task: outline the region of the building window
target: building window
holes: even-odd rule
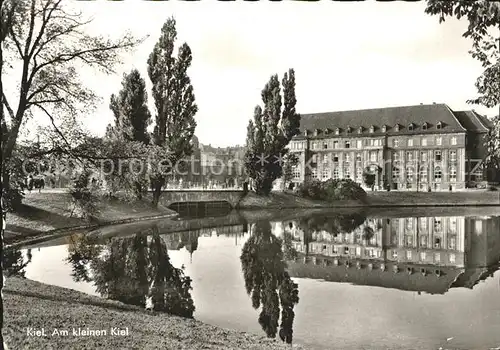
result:
[[[337,127],[335,130],[335,135],[339,135],[340,131],[339,127],[338,129]]]
[[[456,137],[452,137],[451,140],[451,145],[457,145],[457,138]]]
[[[334,163],[338,163],[339,161],[339,155],[335,153],[334,155],[333,153],[333,161]]]
[[[317,163],[317,154],[313,154],[312,157],[312,161],[310,162],[314,163]]]
[[[410,183],[414,182],[414,171],[413,167],[408,167],[407,170],[407,182]]]
[[[356,153],[356,162],[362,162],[362,157],[361,153]]]
[[[347,133],[351,133],[352,132],[352,128],[349,126],[347,126],[347,130],[346,128]]]
[[[420,237],[420,247],[425,248],[427,248],[428,237],[424,235]]]
[[[293,174],[293,178],[296,179],[300,179],[301,175],[300,168],[296,166],[292,169]]]
[[[363,170],[361,167],[357,167],[356,170],[356,181],[360,183],[362,182],[362,178]]]
[[[450,182],[456,182],[457,176],[457,171],[456,167],[451,167],[450,170]]]
[[[324,180],[329,178],[330,177],[330,173],[329,169],[323,169],[322,176],[322,177]]]
[[[438,122],[437,125],[437,129],[442,129],[442,125],[443,126],[441,122]]]
[[[408,130],[411,131],[415,130],[414,129],[414,125],[412,124],[411,124],[408,126]]]
[[[455,254],[451,254],[450,253],[449,258],[450,263],[453,263],[454,264],[456,260],[456,258]]]
[[[441,151],[435,151],[435,160],[436,162],[440,162],[442,159],[442,155]]]
[[[370,161],[373,162],[377,162],[377,152],[370,152]]]
[[[425,123],[422,125],[422,129],[425,130],[429,129],[428,128],[428,124],[426,123]]]
[[[343,171],[343,175],[344,179],[350,179],[351,177],[350,171],[349,164],[346,164],[344,167]]]
[[[450,162],[452,163],[456,163],[457,159],[457,152],[455,151],[450,151],[449,155],[450,157]]]
[[[334,147],[332,148],[337,149],[339,148],[339,142],[338,141],[334,141],[333,144]]]
[[[439,137],[437,138],[436,139],[436,145],[441,146],[442,144],[442,139],[443,138]]]
[[[382,132],[384,132],[384,134],[387,130],[387,129],[386,125],[383,125],[382,128]]]
[[[333,178],[334,180],[338,180],[339,178],[339,171],[338,167],[335,167],[333,171]]]
[[[350,141],[348,140],[346,141],[345,142],[345,148],[349,149],[350,147]]]
[[[400,153],[398,152],[393,152],[393,161],[394,163],[398,163],[400,160]]]
[[[413,161],[413,152],[406,152],[406,160],[409,162]]]
[[[422,140],[422,146],[427,146],[427,140],[428,139],[424,138]]]
[[[426,252],[420,252],[420,259],[421,261],[425,261],[426,259]]]
[[[328,146],[327,142],[324,142],[323,145],[323,149],[327,149],[328,147]]]
[[[395,139],[393,141],[393,147],[397,148],[398,146],[399,148],[399,140]]]
[[[428,153],[424,151],[425,152],[421,152],[420,155],[421,157],[420,158],[422,162],[427,162],[428,157]]]
[[[316,142],[312,142],[311,146],[313,147],[311,147],[314,151],[316,148]]]
[[[434,257],[435,262],[440,262],[440,253],[436,253],[435,252]]]
[[[419,172],[420,181],[421,183],[425,183],[428,182],[428,175],[427,168],[423,166],[421,167],[420,168],[420,174]]]
[[[312,176],[315,180],[317,177],[317,169],[312,169]]]
[[[375,128],[373,125],[371,126],[370,127],[369,132],[372,133],[374,132]]]
[[[359,127],[358,130],[358,134],[362,134],[363,130],[363,127]]]
[[[435,217],[434,220],[434,231],[437,232],[441,232],[442,228],[442,222],[441,218],[437,217]],[[440,247],[440,239],[438,238],[437,237],[436,241],[438,244],[439,245],[435,247],[438,248]]]
[[[406,258],[407,260],[411,260],[412,258],[412,251],[406,251]]]
[[[400,169],[397,167],[393,167],[392,172],[393,182],[395,183],[399,182],[400,174]]]
[[[394,128],[396,132],[399,132],[400,128],[399,124],[396,124]]]
[[[408,142],[408,147],[413,147],[413,139],[409,139]]]
[[[324,165],[328,165],[329,161],[328,159],[328,155],[326,154],[325,154],[324,153],[323,158],[322,160]]]
[[[437,182],[441,182],[442,180],[442,172],[441,167],[437,166],[434,170],[434,181]]]
[[[351,163],[351,154],[349,153],[345,153],[344,156],[345,162],[349,163],[350,161]]]
[[[362,149],[363,147],[362,140],[357,140],[356,143],[357,143],[357,147],[358,149]]]

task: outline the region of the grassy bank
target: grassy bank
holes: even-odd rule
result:
[[[341,208],[374,207],[445,206],[500,206],[500,191],[494,191],[470,190],[472,191],[456,192],[389,192],[379,191],[367,193],[367,199],[365,203],[357,200],[348,200],[329,202],[307,199],[294,194],[277,192],[272,193],[268,196],[259,196],[254,193],[250,193],[242,199],[238,205],[238,209],[254,209],[271,208],[275,209],[294,208]]]
[[[70,208],[71,198],[69,194],[64,192],[56,193],[42,193],[27,194],[19,211],[15,213],[9,213],[7,216],[7,222],[5,234],[5,239],[6,243],[12,243],[21,239],[41,236],[59,229],[72,228],[76,228],[90,224],[81,218],[71,217],[71,210]],[[118,222],[129,219],[136,219],[148,217],[154,217],[162,215],[172,215],[176,214],[173,210],[159,206],[157,209],[153,209],[148,201],[143,201],[127,202],[117,199],[103,199],[98,203],[99,213],[97,220],[94,224],[99,225],[104,225],[110,223]]]
[[[256,349],[286,349],[290,347],[275,340],[266,339],[261,336],[223,329],[205,324],[198,321],[144,310],[136,307],[88,295],[78,292],[25,279],[8,278],[4,292],[5,311],[4,318],[4,337],[10,349],[46,349],[50,348],[65,349]],[[107,329],[107,335],[95,336],[74,336],[71,328],[78,328],[96,330]],[[45,329],[46,337],[28,336],[26,331],[30,327],[34,329]],[[128,328],[128,335],[114,336],[110,334],[111,327]],[[70,331],[68,336],[51,336],[54,329]],[[297,345],[293,348],[301,349]]]

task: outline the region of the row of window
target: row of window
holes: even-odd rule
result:
[[[402,140],[398,139],[394,139],[392,143],[393,147],[395,148],[399,147],[404,146]],[[434,140],[434,145],[441,146],[443,143],[443,138],[441,137],[436,137]],[[428,138],[422,138],[420,144],[422,146],[426,146],[431,145]],[[406,145],[408,147],[414,147],[415,145],[414,139],[408,139]],[[457,145],[458,139],[457,141],[457,137],[453,136],[450,140],[450,144],[453,145]]]
[[[441,262],[441,253],[434,253],[434,262],[438,263]],[[427,256],[426,252],[420,252],[419,255],[420,261],[425,261],[427,260]],[[456,255],[454,254],[449,254],[449,263],[453,263],[452,264],[456,262]],[[406,250],[406,260],[412,260],[412,251],[408,250],[407,252]],[[392,258],[394,259],[398,259],[398,252],[393,250],[392,254]]]
[[[324,164],[329,164],[330,154],[313,154],[311,158],[311,163],[315,164],[321,161]],[[372,151],[368,153],[370,162],[378,162],[378,151]],[[342,160],[341,154],[335,153],[331,155],[331,159],[333,163],[337,163]],[[351,154],[347,153],[344,153],[343,161],[347,162],[351,162],[352,160]],[[362,153],[356,153],[355,156],[356,162],[362,162]]]
[[[409,131],[414,131],[418,126],[417,124],[411,123],[407,126]],[[377,129],[376,125],[371,125],[368,129],[370,133],[374,133]],[[431,124],[426,123],[422,123],[422,130],[428,130]],[[381,129],[380,127],[381,132],[385,133],[390,128],[386,125],[382,125]],[[402,129],[402,125],[397,124],[393,128],[397,133]],[[439,131],[444,126],[442,122],[437,122],[436,127]],[[362,134],[365,128],[361,126],[357,128],[357,134]],[[341,132],[341,128],[336,128],[333,130],[335,135],[339,135]],[[314,129],[314,136],[317,136],[321,133],[321,129]],[[348,133],[352,133],[354,129],[349,126],[344,130]],[[326,128],[322,133],[326,135],[330,133],[330,129]],[[304,129],[304,136],[308,136],[309,131]]]
[[[457,151],[452,150],[448,152],[449,157],[448,158],[450,163],[457,163]],[[443,158],[443,154],[441,150],[433,150],[434,161],[441,162]],[[409,162],[416,160],[414,151],[407,151],[405,154],[406,161]],[[424,162],[428,162],[429,151],[420,151],[420,161]],[[393,162],[397,163],[401,161],[401,156],[399,152],[393,152]]]
[[[418,174],[418,179],[415,178],[415,173],[413,167],[406,167],[406,183],[412,183],[417,180],[422,183],[428,182],[428,167],[422,166]],[[441,166],[437,166],[433,168],[434,182],[442,182],[443,176],[443,172]],[[392,175],[393,183],[399,183],[403,174],[403,173],[399,167],[393,167],[392,171]],[[457,167],[453,166],[449,168],[449,182],[456,182],[457,178]]]

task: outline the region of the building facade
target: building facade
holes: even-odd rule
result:
[[[315,179],[321,180],[334,179],[350,179],[363,185],[363,173],[375,174],[375,189],[383,189],[420,191],[449,190],[462,189],[468,186],[486,182],[486,173],[482,163],[487,155],[483,144],[491,124],[488,119],[472,111],[455,112],[444,104],[423,105],[302,115],[299,135],[295,136],[290,143],[290,150],[298,156],[299,164],[293,169],[293,182],[298,184]]]

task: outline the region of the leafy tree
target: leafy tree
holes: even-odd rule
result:
[[[438,15],[440,23],[445,21],[446,17],[455,17],[458,19],[466,18],[469,23],[467,30],[462,36],[472,39],[472,50],[468,52],[482,64],[484,71],[475,83],[479,96],[466,102],[476,104],[480,104],[490,108],[497,107],[500,103],[500,37],[498,33],[498,29],[500,25],[500,6],[499,2],[482,0],[476,1],[454,0],[428,0],[425,12],[431,15]],[[500,146],[498,143],[498,138],[500,127],[500,118],[494,118],[494,130],[489,134],[489,138],[487,144],[489,151],[488,162],[492,165],[497,165],[500,158]]]
[[[242,249],[241,260],[246,290],[252,301],[252,306],[256,309],[262,306],[258,321],[268,337],[273,338],[277,335],[280,316],[280,305],[281,307],[281,321],[279,335],[282,340],[288,343],[292,343],[294,313],[293,308],[299,302],[298,293],[298,285],[293,282],[285,270],[286,266],[283,253],[282,241],[271,233],[271,224],[267,221],[259,221],[253,227],[251,236]]]
[[[192,145],[191,141],[196,127],[195,115],[198,111],[191,81],[187,73],[192,61],[192,55],[190,47],[185,42],[179,47],[177,57],[173,56],[175,42],[177,38],[176,23],[174,18],[169,18],[161,29],[161,35],[148,59],[148,74],[153,85],[152,94],[156,109],[155,119],[156,123],[153,134],[153,144],[163,149],[169,156],[165,159],[168,163],[161,169],[152,169],[150,179],[153,191],[153,206],[157,206],[161,194],[161,190],[166,181],[166,172],[172,172],[174,166],[182,159],[192,153]]]
[[[376,178],[376,174],[373,173],[373,172],[365,170],[363,173],[363,181],[365,185],[373,190],[375,184]]]
[[[293,168],[298,164],[299,160],[296,154],[292,153],[287,153],[283,158],[283,184],[284,188],[282,189],[286,189],[286,187],[287,183],[291,181],[293,178]]]
[[[146,85],[138,70],[134,69],[128,74],[124,74],[122,85],[122,89],[117,96],[113,94],[110,99],[110,108],[115,116],[114,126],[108,126],[107,135],[111,140],[118,139],[127,142],[133,141],[142,143],[145,145],[149,144],[149,136],[147,129],[151,122],[151,116],[147,104],[147,96]],[[118,177],[124,180],[126,184],[133,187],[133,192],[138,199],[142,199],[142,194],[146,185],[146,174],[147,168],[143,162],[139,164],[135,162],[125,162],[125,166],[120,166],[119,162],[123,159],[114,161],[114,172],[107,177],[109,181],[116,181]]]
[[[257,194],[267,195],[271,192],[273,181],[282,176],[283,172],[283,159],[288,151],[286,147],[292,138],[299,133],[300,116],[295,109],[296,102],[295,91],[295,72],[291,68],[284,76],[282,81],[283,93],[283,107],[282,103],[281,89],[277,74],[273,75],[264,88],[261,94],[264,108],[257,106],[254,111],[254,119],[250,120],[247,129],[247,135],[245,159],[245,170],[254,183],[254,188]]]

